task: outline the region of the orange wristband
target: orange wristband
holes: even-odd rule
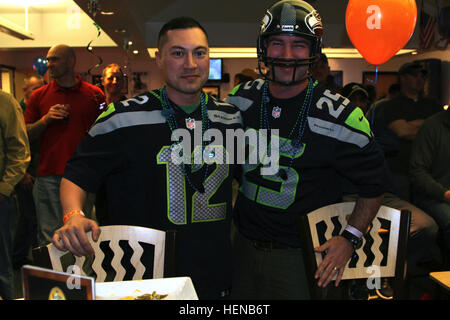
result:
[[[47,124],[47,122],[45,118],[47,116],[44,115],[41,119],[46,126]]]
[[[64,215],[63,220],[63,224],[65,224],[70,217],[77,214],[84,216],[85,216],[83,212],[82,211],[77,209],[78,210],[73,210],[68,213]]]

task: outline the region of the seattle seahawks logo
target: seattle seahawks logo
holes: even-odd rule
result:
[[[321,19],[319,15],[316,10],[314,10],[305,16],[305,23],[308,28],[311,32],[312,33],[316,34],[316,29],[322,29],[322,24]]]
[[[268,10],[267,10],[266,14],[263,18],[261,24],[261,32],[263,32],[263,33],[267,30],[273,19],[273,17],[270,11]]]

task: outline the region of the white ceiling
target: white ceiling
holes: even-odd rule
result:
[[[103,10],[114,11],[115,15],[109,16],[97,15],[96,20],[118,45],[123,45],[123,35],[114,33],[114,30],[121,29],[127,30],[128,35],[137,46],[148,48],[155,46],[158,32],[162,25],[169,20],[180,15],[190,16],[198,20],[208,31],[211,47],[255,47],[256,39],[260,21],[264,14],[266,9],[277,1],[271,0],[229,0],[223,1],[201,0],[160,0],[156,1],[142,0],[110,0],[106,1],[97,0]],[[324,33],[324,41],[330,47],[352,47],[345,31],[345,11],[348,0],[316,0],[311,2],[321,14],[326,29],[333,30],[333,36],[329,33]],[[91,0],[74,0],[86,13],[92,16],[92,12],[87,7]]]
[[[136,44],[147,48],[155,47],[157,34],[164,23],[177,16],[183,15],[190,16],[198,20],[208,31],[211,47],[255,47],[256,39],[260,21],[268,7],[277,1],[275,0],[159,0],[154,1],[146,0],[97,0],[102,9],[114,11],[114,16],[97,16],[96,20],[117,44],[123,42],[120,35],[113,35],[115,29],[122,28],[129,31],[129,35]],[[348,0],[308,0],[320,13],[324,27],[323,41],[325,47],[352,47],[345,28],[345,16]],[[74,0],[82,9],[89,14],[88,5],[91,0]],[[415,39],[414,35],[405,48],[413,48]]]
[[[24,3],[31,3],[29,10],[29,30],[35,34],[35,40],[19,40],[13,39],[9,36],[0,34],[0,48],[41,47],[48,47],[55,43],[66,43],[74,47],[85,47],[90,40],[94,40],[93,45],[102,47],[117,46],[128,49],[127,44],[130,39],[133,43],[131,49],[138,49],[141,55],[148,55],[146,48],[155,47],[157,35],[161,26],[170,19],[182,15],[190,16],[201,22],[208,32],[211,47],[255,47],[259,23],[267,8],[276,1],[270,0],[124,0],[0,0],[0,17],[6,16],[14,22],[23,26],[24,22]],[[309,1],[321,14],[324,27],[323,43],[325,47],[339,48],[352,48],[345,29],[345,12],[348,0],[311,0]],[[75,3],[81,10],[79,28],[68,29],[70,14]],[[98,4],[102,11],[113,11],[115,15],[103,15],[90,9],[91,4]],[[416,32],[405,47],[410,48],[417,48]],[[101,36],[97,38],[97,29],[93,25],[94,20],[102,29]],[[14,5],[9,4],[14,1]]]

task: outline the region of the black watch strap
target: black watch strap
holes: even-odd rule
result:
[[[344,230],[341,234],[341,236],[348,240],[352,245],[354,249],[355,250],[359,249],[362,245],[362,238],[359,238],[350,232],[346,230]]]

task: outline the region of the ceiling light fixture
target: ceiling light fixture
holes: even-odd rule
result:
[[[210,58],[257,58],[257,53],[256,48],[244,47],[214,47],[210,49]],[[328,58],[363,58],[357,50],[353,48],[325,48],[321,51],[326,54]],[[408,53],[413,53],[417,51],[414,49],[402,49],[395,55],[400,55]],[[154,58],[157,48],[148,48],[148,51],[151,58]]]
[[[58,4],[62,2],[66,2],[68,3],[73,1],[64,0],[66,1],[58,0],[17,0],[13,1],[9,0],[0,0],[0,5],[19,6],[27,7],[25,6],[31,7],[31,6],[35,7],[50,6]]]
[[[114,12],[112,11],[101,11],[101,14],[104,15],[114,15]]]

